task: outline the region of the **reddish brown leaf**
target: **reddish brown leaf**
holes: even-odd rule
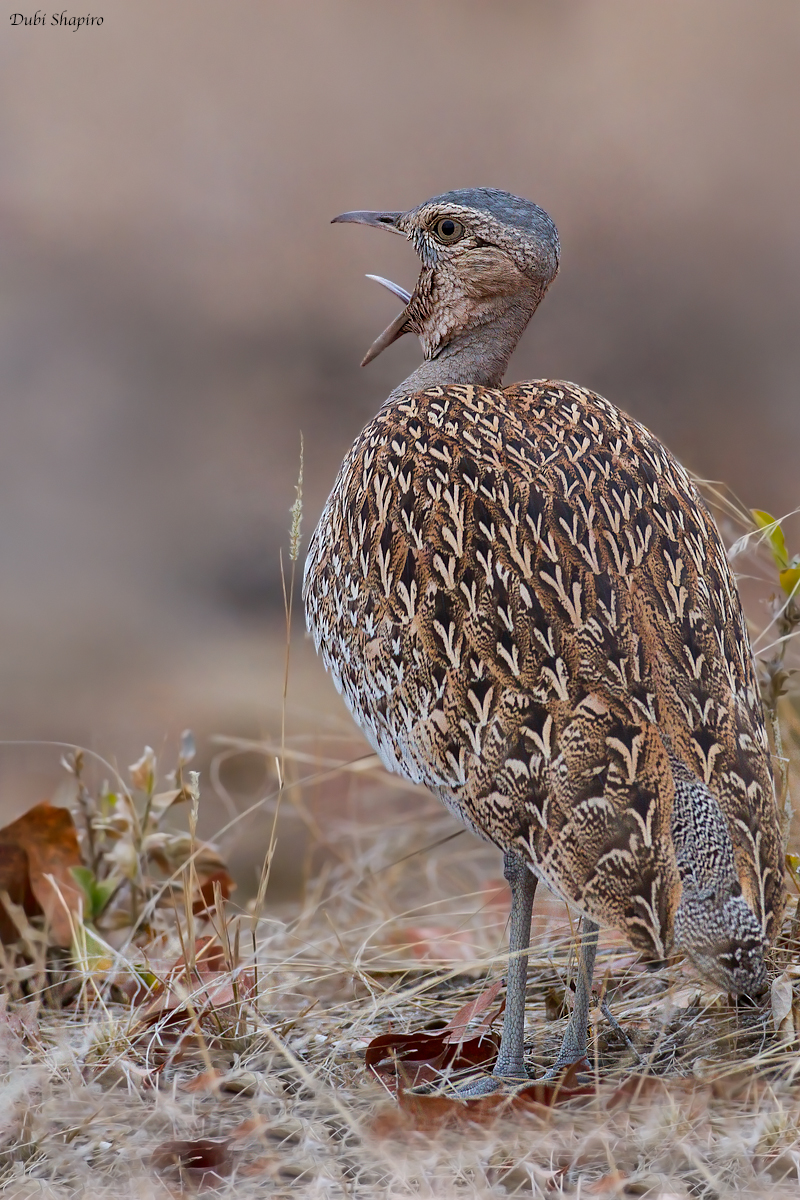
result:
[[[183,966],[158,984],[151,995],[151,1000],[144,1010],[141,1017],[143,1024],[165,1019],[171,1024],[191,1022],[190,1007],[200,1022],[215,1015],[227,1021],[235,1018],[237,1003],[251,1000],[255,993],[255,979],[252,971],[240,971],[234,975],[226,971],[205,971],[198,962],[198,972],[187,972]]]
[[[650,1099],[656,1095],[665,1099],[669,1096],[669,1090],[664,1080],[651,1075],[631,1075],[617,1088],[607,1102],[607,1108],[627,1107],[631,1104]]]
[[[202,881],[199,888],[195,894],[192,907],[194,915],[203,915],[215,912],[214,884],[218,882],[223,900],[229,898],[236,885],[229,873],[224,869],[219,869]]]
[[[182,1084],[182,1090],[189,1093],[198,1092],[213,1092],[218,1090],[220,1082],[223,1077],[221,1073],[215,1069],[199,1073]]]
[[[31,889],[27,854],[21,846],[13,844],[4,844],[0,841],[0,891],[7,893],[11,901],[22,908],[28,916],[40,915],[42,911]],[[0,940],[5,944],[10,944],[16,941],[19,935],[16,925],[0,900]]]
[[[499,1119],[520,1114],[533,1114],[546,1115],[548,1109],[575,1099],[594,1095],[594,1087],[577,1084],[578,1076],[589,1067],[585,1059],[567,1069],[560,1078],[551,1082],[538,1081],[510,1092],[500,1092],[480,1097],[460,1098],[437,1094],[420,1094],[401,1086],[398,1092],[399,1109],[385,1108],[378,1112],[371,1125],[372,1133],[378,1137],[391,1137],[402,1136],[410,1130],[434,1132],[446,1126],[487,1125]]]
[[[225,970],[226,965],[223,947],[214,936],[196,937],[194,949],[194,957],[198,970],[203,974]],[[186,965],[185,955],[181,954],[169,969],[169,973],[173,975],[184,970]]]
[[[477,998],[466,1003],[441,1031],[442,1036],[449,1033],[449,1041],[458,1041],[463,1035],[470,1022],[477,1016],[485,1012],[493,1002],[504,984],[504,980],[500,979],[493,985],[481,993]],[[492,1022],[500,1013],[486,1016],[479,1026],[472,1031],[474,1036],[479,1036]]]
[[[630,1177],[622,1174],[619,1170],[615,1170],[608,1174],[604,1175],[586,1187],[587,1194],[594,1196],[624,1195],[623,1189],[630,1181]]]
[[[44,802],[31,809],[17,820],[0,830],[0,884],[14,901],[22,906],[27,916],[33,917],[44,913],[52,945],[68,948],[72,939],[72,928],[67,910],[75,914],[80,913],[82,893],[69,868],[83,865],[76,830],[69,810]],[[9,916],[0,905],[0,939],[13,942],[19,936]],[[51,883],[47,876],[52,876],[56,886]]]
[[[443,1031],[439,1033],[385,1034],[372,1040],[365,1051],[365,1065],[390,1085],[412,1087],[424,1082],[433,1082],[445,1068],[451,1072],[469,1068],[488,1067],[495,1061],[499,1047],[499,1037],[492,1033],[462,1041],[451,1041],[452,1033]]]
[[[171,1140],[163,1143],[152,1153],[151,1164],[159,1174],[169,1176],[197,1187],[210,1186],[232,1172],[232,1162],[228,1139],[201,1139],[191,1140]]]
[[[488,1125],[499,1119],[520,1114],[536,1114],[545,1115],[548,1109],[576,1098],[594,1095],[594,1088],[587,1086],[570,1086],[566,1084],[534,1082],[509,1094],[500,1092],[485,1096],[464,1099],[436,1094],[419,1094],[403,1088],[398,1092],[400,1119],[392,1121],[390,1111],[379,1113],[372,1127],[376,1136],[392,1136],[406,1129],[433,1132],[445,1126],[461,1126],[473,1124]]]
[[[0,1029],[8,1030],[20,1039],[28,1039],[35,1043],[39,1037],[39,1026],[38,1017],[40,1006],[39,1001],[30,1001],[26,1003],[18,1003],[9,1010],[9,999],[7,994],[1,994],[0,999]]]
[[[728,1102],[740,1101],[746,1097],[752,1101],[766,1090],[767,1086],[766,1081],[757,1077],[751,1069],[744,1068],[740,1070],[733,1070],[722,1073],[710,1080],[712,1094],[716,1099]]]
[[[176,960],[148,959],[146,965],[141,968],[141,974],[126,977],[118,976],[114,979],[115,986],[135,1005],[158,998],[175,980],[180,981],[182,986],[187,987],[185,955],[181,954]],[[210,977],[226,970],[224,949],[214,936],[204,936],[195,939],[194,960],[201,979]]]
[[[22,1043],[27,1041],[31,1045],[38,1046],[39,1040],[38,1011],[40,1006],[38,1001],[15,1005],[9,1011],[9,996],[3,992],[0,996],[0,1071],[6,1075],[19,1058]]]
[[[276,1156],[271,1156],[261,1155],[259,1157],[245,1161],[238,1169],[237,1176],[248,1178],[257,1178],[266,1175],[272,1175],[276,1165]]]
[[[264,1115],[260,1112],[251,1117],[248,1117],[230,1131],[230,1138],[235,1141],[239,1141],[254,1137],[261,1137],[268,1128],[268,1122]]]
[[[416,959],[441,962],[473,962],[479,955],[473,933],[467,929],[432,926],[409,926],[392,933],[388,939],[389,944],[394,945],[403,950],[410,951]]]
[[[161,987],[161,983],[150,984],[138,974],[126,975],[120,973],[113,978],[113,986],[129,1001],[136,1007],[152,997]]]
[[[503,979],[499,981],[464,1005],[444,1027],[434,1032],[414,1032],[407,1034],[384,1034],[372,1040],[365,1051],[365,1065],[383,1078],[389,1085],[415,1086],[420,1083],[434,1081],[443,1070],[453,1071],[490,1065],[495,1061],[499,1044],[498,1036],[486,1032],[503,1008],[502,1004],[497,1012],[486,1016],[472,1031],[469,1039],[465,1036],[469,1022],[489,1008],[503,985]]]
[[[594,1088],[590,1086],[576,1086],[575,1080],[578,1073],[585,1066],[581,1063],[569,1068],[560,1079],[553,1082],[536,1082],[507,1094],[500,1092],[481,1097],[462,1099],[431,1095],[418,1095],[404,1090],[399,1093],[399,1106],[411,1116],[415,1129],[433,1129],[449,1123],[490,1123],[498,1118],[516,1113],[541,1112],[575,1098],[594,1095]]]

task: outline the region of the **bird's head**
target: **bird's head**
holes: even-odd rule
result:
[[[462,343],[474,344],[476,331],[492,329],[495,340],[506,338],[510,343],[505,361],[559,268],[559,243],[556,228],[548,214],[534,203],[495,189],[478,188],[449,191],[405,212],[350,211],[334,218],[334,223],[351,222],[387,229],[411,240],[423,265],[413,293],[379,277],[371,275],[405,302],[405,308],[371,347],[361,365],[365,365],[404,333],[413,332],[420,338],[427,361]]]
[[[684,881],[683,894],[675,916],[674,934],[676,947],[687,954],[702,975],[734,995],[759,996],[767,989],[767,972],[764,958],[768,944],[760,923],[743,897],[740,885],[736,879],[720,881],[717,887],[699,888]]]

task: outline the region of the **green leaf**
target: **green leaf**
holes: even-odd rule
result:
[[[114,967],[114,953],[110,946],[94,931],[82,924],[76,931],[76,936],[73,941],[72,950],[73,960],[84,973],[91,975],[101,975],[106,973]]]
[[[118,877],[111,876],[101,881],[95,881],[93,889],[93,920],[102,914],[111,899],[118,889],[121,881]]]
[[[101,915],[113,895],[119,887],[120,880],[113,876],[101,881],[97,880],[93,873],[89,868],[82,866],[71,867],[71,873],[82,890],[85,899],[84,918],[85,922],[92,923]]]
[[[158,977],[151,971],[143,967],[135,966],[134,973],[144,984],[150,990],[157,986],[159,982]]]
[[[751,513],[758,528],[765,531],[768,539],[774,560],[779,571],[785,571],[790,564],[783,533],[779,522],[766,511],[752,509]]]
[[[779,575],[780,583],[787,596],[796,596],[798,588],[800,584],[800,564],[790,566],[786,569],[781,571]]]
[[[88,867],[82,866],[73,866],[69,869],[84,895],[87,904],[87,908],[91,908],[92,900],[92,891],[95,880],[94,874]]]

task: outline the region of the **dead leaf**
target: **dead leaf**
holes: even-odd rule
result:
[[[175,788],[164,792],[158,793],[152,796],[150,803],[149,813],[152,819],[157,823],[168,809],[175,804],[189,799],[189,793],[184,788]]]
[[[40,915],[42,911],[31,889],[27,854],[21,846],[14,844],[4,844],[0,841],[0,941],[7,945],[16,941],[19,935],[17,928],[7,908],[3,906],[1,897],[4,892],[13,904],[24,910],[29,916]]]
[[[656,1096],[668,1101],[669,1093],[667,1085],[662,1079],[651,1075],[642,1075],[632,1074],[614,1092],[605,1105],[610,1110],[621,1106],[628,1107],[632,1103],[637,1103]]]
[[[147,792],[152,792],[156,773],[156,759],[153,749],[146,745],[140,759],[128,768],[133,788]]]
[[[498,1036],[487,1033],[491,1025],[504,1010],[504,1001],[494,1013],[487,1012],[505,982],[501,979],[460,1008],[447,1024],[433,1033],[422,1031],[405,1034],[387,1034],[374,1038],[365,1049],[365,1064],[391,1086],[397,1086],[399,1080],[405,1088],[436,1080],[443,1070],[453,1071],[489,1065],[495,1061],[499,1042]],[[484,1018],[466,1035],[469,1024],[482,1013]]]
[[[83,866],[75,825],[68,810],[44,802],[35,806],[17,820],[0,830],[0,888],[31,917],[44,913],[51,945],[66,948],[72,943],[72,929],[69,913],[78,915],[82,908],[82,892],[71,872],[71,868]],[[16,941],[18,933],[6,910],[0,904],[0,938],[3,942]]]
[[[476,998],[466,1003],[440,1032],[442,1036],[449,1034],[448,1040],[452,1042],[460,1040],[463,1036],[470,1022],[481,1013],[485,1013],[497,996],[504,983],[502,978],[493,985],[485,990]],[[483,1020],[472,1032],[474,1036],[480,1036],[501,1013],[486,1015]]]
[[[0,996],[0,1068],[7,1070],[16,1059],[25,1041],[38,1046],[39,1032],[38,1020],[39,1002],[33,1001],[23,1004],[18,1004],[9,1010],[9,996],[3,992]]]
[[[764,1171],[769,1174],[773,1182],[778,1183],[789,1181],[790,1177],[792,1182],[796,1182],[800,1168],[800,1156],[797,1152],[783,1151],[755,1157],[754,1166],[757,1171]]]
[[[231,1073],[222,1078],[220,1089],[224,1092],[245,1097],[251,1097],[256,1095],[259,1085],[259,1076],[253,1072],[240,1071]]]
[[[759,1079],[751,1069],[744,1068],[737,1070],[728,1070],[709,1079],[713,1097],[728,1103],[746,1100],[753,1102],[766,1090],[768,1085],[765,1080]]]
[[[253,1159],[249,1159],[240,1166],[238,1170],[237,1176],[248,1178],[257,1178],[266,1175],[272,1175],[276,1164],[276,1156],[262,1155]]]
[[[229,898],[236,885],[226,868],[223,867],[214,871],[203,879],[193,901],[192,910],[195,916],[201,915],[206,916],[216,911],[215,907],[214,886],[218,882],[223,900]]]
[[[411,1130],[433,1133],[446,1126],[488,1125],[502,1118],[519,1114],[544,1116],[550,1108],[574,1099],[594,1095],[594,1087],[577,1084],[577,1077],[589,1067],[585,1059],[568,1068],[559,1079],[552,1082],[538,1081],[509,1093],[500,1092],[475,1098],[459,1098],[434,1093],[422,1094],[403,1088],[398,1093],[399,1110],[384,1109],[375,1116],[371,1129],[377,1137],[399,1136]]]
[[[158,1146],[151,1156],[151,1165],[160,1174],[169,1176],[183,1183],[188,1183],[195,1187],[212,1186],[233,1170],[229,1139],[200,1139],[191,1140],[169,1140]]]
[[[210,969],[202,958],[198,958],[195,970],[187,969],[182,957],[155,985],[150,993],[150,1000],[141,1015],[141,1022],[148,1025],[156,1021],[165,1022],[172,1026],[192,1022],[192,1011],[200,1023],[215,1017],[227,1023],[237,1018],[239,1006],[251,1000],[255,994],[255,977],[253,972],[248,970],[231,971]]]
[[[401,951],[409,951],[416,959],[443,963],[462,962],[472,962],[481,954],[475,943],[475,935],[469,929],[428,926],[413,926],[391,933],[387,942]]]
[[[90,1064],[86,1069],[91,1072],[93,1078],[103,1083],[104,1088],[108,1088],[117,1084],[123,1084],[128,1090],[144,1091],[156,1086],[155,1081],[157,1072],[143,1066],[128,1056],[114,1055],[110,1061],[101,1060],[98,1064]]]
[[[492,1033],[462,1041],[450,1040],[452,1035],[443,1031],[435,1034],[419,1033],[379,1035],[370,1042],[365,1051],[365,1065],[391,1087],[413,1087],[426,1082],[435,1082],[445,1069],[451,1072],[471,1068],[491,1066],[496,1060],[500,1037]]]
[[[587,1186],[586,1190],[588,1195],[597,1196],[618,1195],[622,1194],[622,1189],[628,1181],[629,1176],[623,1175],[618,1169],[612,1172],[602,1176]]]
[[[786,971],[780,976],[774,979],[771,985],[771,1003],[774,1028],[782,1044],[790,1044],[794,1038],[794,1025],[792,1012],[793,996],[791,979]]]
[[[562,988],[551,987],[545,995],[545,1013],[547,1021],[554,1021],[570,1015],[570,1011],[566,996],[566,991]]]
[[[194,948],[194,960],[200,969],[206,973],[222,971],[227,967],[223,948],[219,941],[213,936],[209,935],[196,938]],[[169,969],[173,973],[182,971],[187,964],[183,953]]]
[[[188,1093],[201,1092],[201,1093],[218,1091],[222,1075],[217,1069],[210,1069],[199,1073],[182,1083],[181,1090]]]
[[[6,1013],[9,1024],[22,1039],[26,1039],[35,1044],[39,1041],[39,1024],[38,1017],[41,1005],[39,1000],[33,1000],[25,1003],[17,1003],[12,1011]],[[8,999],[4,995],[3,1000]]]

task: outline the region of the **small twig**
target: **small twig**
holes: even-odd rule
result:
[[[598,998],[598,1006],[602,1014],[608,1022],[613,1030],[623,1039],[628,1049],[633,1052],[639,1065],[644,1065],[645,1060],[641,1056],[633,1043],[623,1028],[612,1014],[605,996]]]

